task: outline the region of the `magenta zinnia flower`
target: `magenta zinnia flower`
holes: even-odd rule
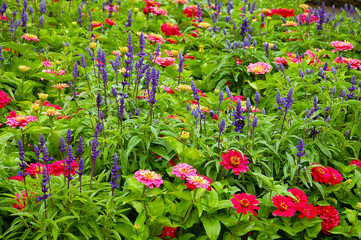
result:
[[[349,50],[351,50],[355,47],[353,46],[352,45],[352,44],[346,41],[332,41],[330,45],[334,47],[335,47],[335,49],[331,51],[333,52]]]
[[[234,171],[235,175],[239,175],[240,171],[244,173],[249,170],[247,164],[250,162],[246,161],[247,157],[243,154],[237,151],[235,151],[229,150],[227,154],[222,154],[222,162],[220,162],[220,165],[224,165],[225,169],[231,169]]]
[[[258,210],[260,208],[259,207],[255,205],[259,204],[259,202],[260,201],[256,200],[256,196],[244,193],[240,193],[242,194],[236,194],[235,193],[234,198],[231,199],[234,208],[237,209],[237,214],[241,213],[245,215],[248,213],[246,212],[254,213],[254,210]]]
[[[295,213],[296,211],[294,207],[295,207],[295,205],[291,199],[290,201],[290,198],[282,196],[283,195],[277,195],[272,198],[273,205],[277,207],[277,210],[273,211],[272,215],[277,216],[292,217]]]
[[[256,62],[258,63],[251,64],[247,67],[247,71],[250,72],[254,73],[255,74],[265,74],[269,72],[271,68],[272,67],[268,64],[264,62]]]
[[[38,120],[35,116],[31,116],[17,115],[15,111],[12,111],[8,114],[10,115],[6,117],[7,121],[6,120],[6,125],[10,126],[13,128],[17,128],[15,127],[20,126],[23,130],[27,124],[31,122],[37,121]]]
[[[296,209],[299,209],[304,204],[308,205],[307,204],[308,202],[308,198],[307,196],[302,190],[295,188],[294,188],[287,190],[287,191],[292,193],[295,198],[290,198],[290,199],[295,205]]]
[[[171,173],[177,176],[177,177],[181,177],[181,180],[183,180],[188,177],[196,174],[197,170],[195,169],[191,166],[185,163],[181,163],[173,167],[173,169]]]
[[[139,170],[134,173],[134,177],[140,182],[144,184],[150,188],[156,187],[160,187],[161,184],[163,184],[163,181],[161,176],[153,171],[147,170]],[[154,187],[153,185],[154,183]]]

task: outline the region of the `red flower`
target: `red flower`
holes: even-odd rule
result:
[[[161,25],[161,32],[166,36],[177,36],[181,35],[181,32],[180,34],[179,29],[177,24],[169,23],[163,23],[165,24]]]
[[[149,13],[149,10],[151,6],[158,6],[159,8],[160,4],[160,3],[150,0],[145,0],[146,4],[145,9],[144,7],[143,12],[145,15]]]
[[[361,160],[359,159],[356,159],[352,160],[352,162],[348,165],[355,165],[359,167],[360,169],[361,167]]]
[[[288,192],[291,192],[295,198],[290,198],[291,202],[292,200],[295,205],[295,207],[298,211],[299,209],[299,207],[303,204],[307,204],[308,202],[308,198],[305,193],[301,190],[296,188],[291,188],[293,189],[289,189]]]
[[[102,26],[102,23],[98,21],[93,21],[89,24],[91,24],[92,28],[94,28]]]
[[[192,60],[196,58],[193,56],[188,55],[188,54],[187,52],[184,56],[185,59],[191,59]]]
[[[11,100],[7,95],[7,94],[2,91],[0,91],[0,109],[4,108],[5,106],[6,105],[10,103],[11,101]]]
[[[156,57],[155,60],[152,61],[156,62],[159,65],[163,67],[165,67],[175,65],[175,58],[169,57],[160,58],[162,57]]]
[[[246,212],[254,213],[254,210],[258,210],[260,208],[259,207],[255,205],[259,204],[259,202],[260,201],[256,200],[256,196],[244,193],[240,193],[242,194],[235,194],[233,198],[231,200],[234,208],[237,209],[237,214],[241,213],[245,215],[248,213]]]
[[[115,24],[115,20],[113,19],[106,19],[105,23],[110,25],[114,25]]]
[[[294,10],[292,9],[279,8],[278,10],[277,8],[277,15],[279,15],[285,18],[288,17],[293,17],[294,15]]]
[[[18,202],[13,204],[13,207],[19,210],[21,210],[26,207],[26,203],[25,205],[27,198],[27,196],[25,191],[24,191],[22,192],[20,193],[22,194],[16,194],[15,196],[15,200]]]
[[[13,180],[22,181],[23,179],[24,178],[20,175],[16,175],[16,176],[9,177],[8,180]]]
[[[171,228],[173,227],[165,226],[163,229],[161,236],[164,237],[170,237],[171,239],[176,237],[176,233],[177,227]]]
[[[186,7],[183,12],[183,14],[190,18],[192,18],[198,16],[198,9],[197,5],[191,5],[187,7]]]
[[[318,166],[311,169],[312,173],[310,174],[314,177],[314,181],[317,182],[323,183],[327,181],[330,177],[331,174],[329,173],[325,167],[321,166]]]
[[[54,108],[58,110],[62,110],[62,107],[58,105],[54,105],[50,104],[48,100],[45,100],[43,105],[46,106]]]
[[[325,179],[325,184],[326,184],[330,183],[331,185],[340,184],[343,180],[343,179],[340,173],[336,170],[330,167],[328,167],[326,168],[330,175],[331,176],[327,179]]]
[[[313,219],[312,218],[316,217],[316,212],[317,214],[316,208],[311,204],[309,204],[301,203],[298,208],[298,210],[302,213],[299,216],[299,217],[301,220],[304,216],[305,217],[309,219]]]
[[[249,170],[247,164],[250,162],[246,161],[247,157],[243,154],[237,151],[233,151],[230,149],[227,154],[222,154],[222,162],[220,162],[220,165],[224,165],[225,169],[231,169],[233,170],[235,175],[239,175],[240,171],[244,173]]]
[[[65,115],[57,117],[58,120],[63,119],[71,119],[71,116],[67,115]]]
[[[195,38],[197,38],[199,36],[199,32],[200,31],[196,30],[191,31],[194,33],[189,34]]]
[[[40,163],[33,164],[35,163],[30,163],[28,167],[25,169],[25,173],[26,173],[31,176],[36,177],[36,174],[42,174],[43,172],[43,168],[46,167],[42,164]],[[40,166],[40,173],[39,170],[39,164]]]
[[[295,213],[296,212],[294,203],[290,199],[290,198],[282,196],[283,195],[277,195],[272,198],[273,205],[277,207],[277,210],[273,211],[272,215],[277,216],[292,217]]]
[[[167,93],[174,94],[175,93],[171,88],[163,85],[162,87],[164,91],[165,90]]]
[[[276,57],[274,61],[274,63],[279,64],[283,64],[281,65],[287,66],[288,64],[287,59],[284,57]]]
[[[166,38],[165,40],[169,42],[170,44],[174,44],[178,42],[176,39],[172,38]]]
[[[64,161],[62,160],[60,160],[48,165],[50,175],[58,176],[63,175],[64,175]],[[70,173],[72,174],[70,175],[75,175],[75,169],[78,169],[78,162],[74,161],[72,161],[70,165],[71,165],[72,168]],[[68,175],[68,170],[69,169],[65,168],[65,175]]]
[[[245,100],[244,96],[240,95],[236,95],[238,96],[233,96],[232,100],[233,102],[233,103],[237,104],[238,99],[241,101],[245,101]]]
[[[324,234],[327,234],[330,230],[339,225],[340,221],[339,214],[337,210],[332,206],[328,205],[330,206],[316,206],[317,214],[322,220],[323,218],[322,226],[322,230]]]

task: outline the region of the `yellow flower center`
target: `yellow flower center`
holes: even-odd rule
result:
[[[239,157],[233,156],[230,158],[230,164],[232,167],[236,167],[240,165],[240,163],[241,159]]]

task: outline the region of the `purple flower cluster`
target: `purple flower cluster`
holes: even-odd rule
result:
[[[245,126],[245,122],[246,117],[242,116],[242,113],[245,111],[242,109],[242,105],[240,100],[238,98],[237,103],[236,110],[232,113],[234,120],[235,121],[231,124],[235,126],[235,131],[241,133],[243,132],[243,127]]]

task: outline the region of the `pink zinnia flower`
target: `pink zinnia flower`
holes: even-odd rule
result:
[[[274,63],[279,64],[281,64],[285,66],[286,65],[288,65],[287,60],[285,57],[276,57],[274,61]]]
[[[172,174],[176,175],[177,177],[181,177],[181,180],[183,180],[188,177],[196,174],[197,170],[192,167],[193,166],[186,164],[188,163],[181,163],[173,167],[173,169],[171,173]]]
[[[330,45],[334,47],[335,47],[335,49],[331,51],[333,52],[349,50],[351,50],[355,47],[353,46],[352,45],[352,44],[346,41],[332,41]]]
[[[10,126],[13,128],[17,128],[15,127],[20,126],[23,130],[27,124],[31,122],[37,121],[38,120],[35,116],[31,116],[17,115],[15,111],[11,111],[9,116],[6,117],[7,121],[6,120],[6,125]]]
[[[159,65],[163,67],[172,66],[170,65],[175,65],[175,58],[169,57],[160,58],[162,57],[156,57],[155,60],[152,61],[154,61]]]
[[[147,34],[146,38],[151,42],[155,42],[163,44],[165,43],[165,41],[162,35],[153,33],[149,33],[151,34]]]
[[[258,63],[251,64],[247,67],[247,71],[256,74],[264,74],[268,73],[271,69],[271,66],[268,64],[264,62],[256,62]]]
[[[224,169],[231,169],[233,170],[235,175],[239,175],[240,171],[244,173],[249,170],[248,166],[246,165],[250,162],[246,161],[247,157],[243,154],[237,151],[233,151],[230,149],[227,154],[222,154],[222,162],[220,162],[220,165],[222,165],[226,168]]]
[[[348,58],[344,58],[340,59],[339,57],[336,57],[334,63],[341,63],[346,64],[350,63],[351,67],[356,70],[356,69],[361,68],[361,61],[357,59]]]
[[[234,198],[231,199],[232,203],[234,208],[237,209],[237,214],[241,213],[245,215],[248,213],[246,212],[254,213],[254,211],[259,209],[259,207],[255,205],[259,204],[259,202],[260,201],[256,200],[256,196],[244,193],[240,193],[242,194],[234,194]]]
[[[35,35],[27,33],[24,34],[20,37],[28,41],[33,41],[35,42],[40,41],[38,37]]]
[[[176,93],[172,90],[172,88],[162,85],[164,86],[162,86],[163,90],[164,90],[168,93],[172,94]]]
[[[191,185],[192,186],[199,188],[203,188],[208,189],[210,186],[211,182],[204,176],[197,174],[195,175],[194,175],[187,177],[187,183]]]
[[[159,7],[155,7],[151,6],[150,8],[150,12],[154,14],[156,16],[160,15],[167,16],[167,10],[165,10]]]
[[[46,67],[51,67],[52,66],[52,62],[51,62],[48,60],[44,60],[43,62],[43,66]]]
[[[342,184],[340,183],[344,180],[343,179],[340,173],[336,170],[330,167],[326,167],[326,169],[330,175],[331,176],[327,179],[325,179],[325,184],[326,184],[330,183],[331,185]]]
[[[291,199],[290,201],[290,198],[282,196],[283,195],[277,195],[272,198],[273,205],[277,207],[277,210],[273,211],[272,215],[277,216],[292,217],[295,213],[296,211],[294,207],[295,207],[295,205]]]
[[[160,187],[161,184],[163,184],[163,181],[161,176],[153,171],[147,170],[139,170],[134,173],[134,177],[140,182],[144,184],[150,188],[156,187]]]
[[[323,233],[326,234],[335,227],[339,225],[340,221],[339,213],[338,212],[334,207],[329,205],[330,206],[316,206],[317,214],[317,216],[324,220],[323,221],[321,224]]]

